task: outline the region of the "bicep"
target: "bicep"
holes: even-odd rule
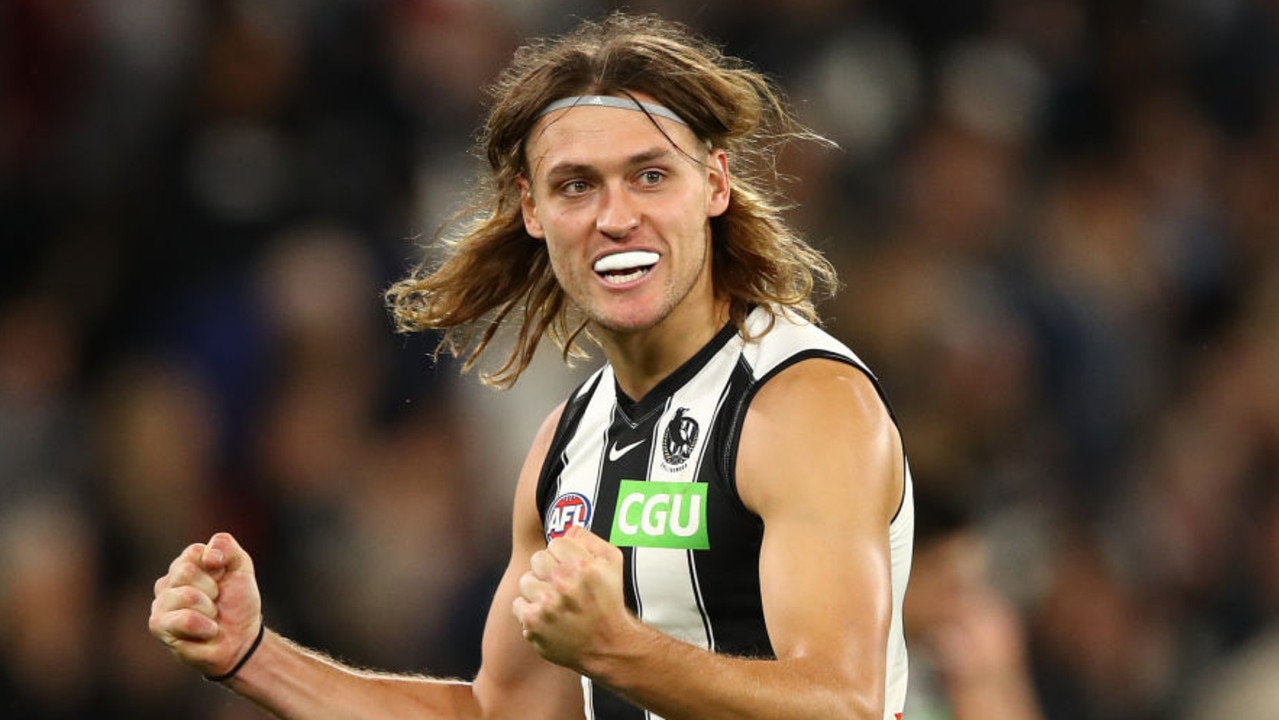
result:
[[[744,501],[764,519],[765,532],[760,562],[761,592],[771,641],[778,658],[816,658],[867,687],[882,688],[886,645],[892,610],[889,525],[901,494],[901,454],[895,428],[869,380],[855,368],[831,367],[830,361],[809,361],[780,375],[758,395],[747,418],[739,453],[738,486]]]
[[[474,692],[486,718],[506,718],[558,720],[583,717],[583,698],[579,676],[540,657],[523,637],[522,630],[512,611],[512,604],[519,595],[519,580],[528,569],[532,554],[545,547],[541,523],[536,506],[536,486],[542,460],[545,456],[558,412],[549,417],[540,430],[521,472],[515,496],[512,553],[489,610],[483,637],[482,664],[474,683]]]

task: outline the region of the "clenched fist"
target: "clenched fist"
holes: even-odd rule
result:
[[[552,662],[583,673],[592,654],[604,652],[607,644],[617,639],[623,631],[640,623],[625,607],[622,585],[622,557],[619,550],[594,534],[575,527],[530,558],[530,570],[519,579],[520,596],[513,601],[513,612],[524,629],[524,636],[539,654]]]
[[[171,564],[167,574],[156,580],[149,624],[150,631],[167,646],[177,658],[209,677],[221,676],[232,670],[251,649],[261,630],[261,601],[251,558],[230,534],[218,532],[207,542],[189,545]]]

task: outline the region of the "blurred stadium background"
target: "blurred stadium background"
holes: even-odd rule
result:
[[[6,0],[0,4],[0,714],[7,718],[251,718],[259,713],[178,666],[145,631],[152,583],[181,548],[219,528],[235,531],[256,558],[272,626],[360,665],[466,676],[478,663],[478,629],[505,553],[512,479],[538,420],[584,371],[564,373],[552,352],[510,394],[493,393],[430,358],[431,338],[393,336],[380,297],[465,194],[483,89],[522,38],[556,32],[613,6],[584,0]],[[627,7],[684,20],[780,80],[805,120],[842,149],[788,153],[797,224],[838,263],[846,287],[823,311],[830,327],[876,369],[894,400],[924,497],[956,499],[974,516],[991,550],[991,576],[1023,620],[1035,691],[1048,720],[1279,718],[1279,273],[1279,4],[1272,0],[734,0],[638,0]]]

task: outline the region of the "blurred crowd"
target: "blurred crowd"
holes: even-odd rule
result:
[[[585,0],[6,0],[0,4],[0,715],[7,718],[254,718],[259,712],[178,665],[146,631],[152,584],[184,545],[230,529],[255,557],[270,625],[357,665],[466,677],[478,665],[478,632],[507,547],[514,476],[538,421],[591,364],[565,372],[552,351],[509,393],[490,391],[433,352],[434,337],[394,335],[380,293],[413,264],[464,196],[476,161],[468,152],[490,81],[522,39],[557,32],[615,5]],[[1279,326],[1279,3],[1274,0],[636,0],[625,7],[680,18],[778,79],[807,124],[839,143],[839,150],[796,148],[783,156],[796,225],[839,266],[844,288],[821,309],[829,327],[877,371],[895,406],[915,472],[921,510],[920,553],[913,593],[911,719],[970,718],[954,694],[965,675],[1014,666],[1029,712],[1050,720],[1279,718]],[[969,540],[934,554],[934,538],[959,527]]]

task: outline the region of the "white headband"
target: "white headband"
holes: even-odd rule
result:
[[[571,96],[550,103],[539,113],[540,117],[556,110],[580,106],[597,106],[631,110],[665,118],[687,126],[689,124],[671,110],[661,105],[636,100],[624,97],[593,95]]]

